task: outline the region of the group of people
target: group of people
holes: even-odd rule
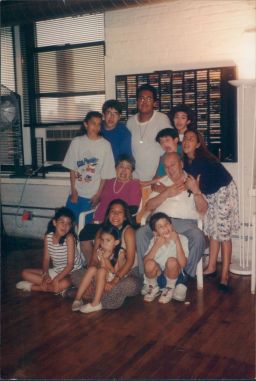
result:
[[[187,105],[180,105],[172,109],[170,120],[166,115],[155,110],[157,94],[153,86],[146,84],[137,89],[137,114],[129,118],[126,126],[120,120],[122,109],[119,101],[109,100],[104,103],[101,113],[92,111],[87,114],[81,127],[80,135],[73,139],[64,159],[63,166],[70,170],[70,193],[65,207],[59,209],[49,224],[45,239],[45,245],[42,269],[25,269],[22,273],[23,281],[18,282],[16,287],[23,290],[44,291],[64,294],[73,284],[77,289],[71,310],[87,313],[105,308],[115,309],[120,307],[127,296],[134,296],[141,292],[145,302],[150,302],[159,296],[159,302],[165,304],[172,300],[185,301],[189,279],[195,277],[197,265],[205,252],[207,236],[209,241],[209,261],[204,273],[205,277],[217,277],[217,255],[221,246],[222,264],[218,286],[220,291],[229,292],[228,281],[232,250],[231,236],[239,227],[237,188],[230,174],[214,155],[207,149],[201,134],[197,131],[193,113]],[[77,250],[75,229],[80,213],[95,207],[97,211],[89,218],[79,235],[82,257]],[[136,214],[142,203],[147,216],[146,225],[139,227]],[[150,188],[150,194],[144,206],[142,199],[144,188]],[[198,228],[198,218],[203,219],[203,230]],[[84,305],[84,300],[90,301]]]

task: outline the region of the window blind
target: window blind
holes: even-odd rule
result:
[[[57,123],[78,122],[80,123],[86,113],[91,110],[101,111],[102,104],[105,99],[104,52],[105,51],[104,34],[104,14],[94,14],[74,18],[70,17],[54,20],[43,21],[35,23],[36,41],[37,45],[34,50],[35,80],[35,101],[37,126],[48,125]]]
[[[12,29],[11,27],[7,27],[5,28],[1,28],[1,84],[13,91],[16,91],[15,78],[14,52],[13,40]]]

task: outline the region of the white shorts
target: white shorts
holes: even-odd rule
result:
[[[53,268],[49,268],[51,269],[48,269],[48,273],[51,279],[54,279],[58,274]]]

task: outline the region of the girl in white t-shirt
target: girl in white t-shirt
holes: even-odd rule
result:
[[[98,204],[100,196],[105,180],[115,177],[115,167],[113,155],[110,143],[100,135],[102,116],[99,112],[92,111],[87,113],[80,130],[81,136],[76,137],[72,140],[63,162],[63,166],[70,170],[70,176],[71,190],[67,201],[66,206],[72,210],[76,217],[77,222],[80,213],[89,210]]]

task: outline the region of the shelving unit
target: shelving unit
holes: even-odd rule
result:
[[[210,150],[224,162],[233,162],[237,161],[237,151],[236,147],[237,143],[236,120],[236,95],[234,90],[228,81],[235,79],[236,75],[236,67],[224,67],[200,69],[195,69],[175,71],[168,70],[151,73],[147,73],[116,76],[116,97],[121,103],[123,107],[122,120],[126,121],[131,116],[137,112],[136,92],[137,88],[143,84],[148,83],[154,86],[157,90],[158,98],[156,109],[168,115],[171,109],[179,104],[183,103],[189,106],[194,111],[198,130],[203,134],[207,145]]]

